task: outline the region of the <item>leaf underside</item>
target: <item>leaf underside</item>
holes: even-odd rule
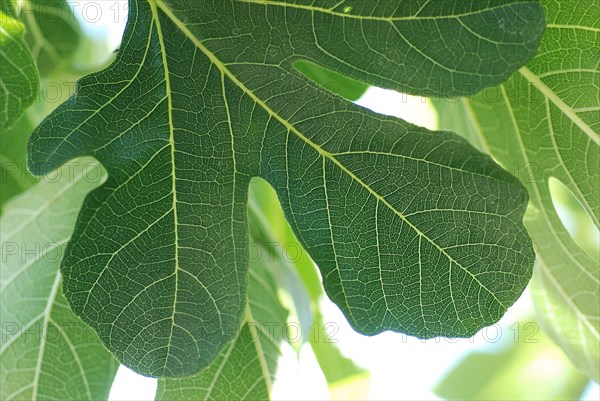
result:
[[[249,179],[260,175],[274,187],[294,232],[320,268],[328,296],[339,305],[355,329],[369,335],[391,329],[424,338],[436,336],[468,336],[499,319],[522,292],[532,274],[533,250],[522,221],[528,195],[519,182],[459,136],[448,132],[434,132],[364,110],[314,84],[294,68],[295,61],[307,60],[371,84],[425,94],[465,94],[502,81],[533,55],[544,28],[544,16],[537,3],[513,1],[434,3],[414,0],[401,10],[397,2],[345,2],[342,8],[324,1],[321,8],[298,2],[226,1],[130,1],[129,21],[117,60],[108,69],[80,80],[75,95],[53,113],[33,134],[28,147],[29,169],[39,175],[81,155],[92,155],[108,169],[108,182],[87,197],[62,263],[65,295],[76,314],[93,327],[118,360],[142,374],[157,376],[187,376],[206,366],[237,334],[246,302],[248,251],[246,208]]]
[[[271,257],[254,259],[249,266],[248,303],[241,330],[235,339],[221,351],[210,366],[193,376],[181,379],[162,379],[158,381],[156,401],[167,400],[221,400],[225,399],[246,400],[270,399],[271,384],[275,376],[278,360],[281,354],[280,343],[284,341],[283,332],[286,328],[287,312],[278,300],[275,270],[281,262],[280,258]],[[261,248],[261,252],[268,252],[268,248]]]

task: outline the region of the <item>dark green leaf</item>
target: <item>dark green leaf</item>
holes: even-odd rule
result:
[[[543,15],[535,2],[411,2],[402,11],[388,3],[358,3],[347,13],[303,6],[298,3],[238,1],[135,1],[130,2],[130,19],[117,60],[108,69],[82,79],[74,96],[55,111],[34,133],[29,144],[29,168],[39,175],[80,155],[93,155],[108,169],[109,180],[87,198],[62,265],[65,294],[75,313],[98,332],[102,340],[121,362],[144,374],[160,376],[190,375],[207,366],[236,335],[245,306],[248,259],[246,204],[249,180],[262,175],[276,189],[290,225],[321,270],[326,290],[357,330],[368,335],[391,329],[420,337],[467,336],[498,320],[519,296],[530,278],[534,252],[521,221],[528,195],[517,180],[461,138],[449,132],[432,132],[393,118],[375,115],[319,87],[294,68],[297,59],[308,59],[362,81],[425,93],[464,92],[498,82],[532,55],[543,29]],[[435,55],[446,62],[442,68],[423,53],[443,32],[445,40]],[[360,51],[350,50],[347,40],[351,32]],[[417,68],[410,74],[387,61]],[[467,48],[479,48],[479,53],[465,54]]]
[[[217,356],[210,366],[194,376],[182,379],[159,379],[156,400],[265,400],[270,398],[271,384],[274,377],[280,352],[280,344],[283,340],[283,331],[286,326],[287,311],[281,306],[277,296],[277,288],[273,270],[279,267],[280,260],[273,260],[269,263],[270,258],[261,258],[253,261],[249,269],[248,306],[243,321],[241,330],[236,339]],[[267,254],[269,249],[265,248],[261,251]]]

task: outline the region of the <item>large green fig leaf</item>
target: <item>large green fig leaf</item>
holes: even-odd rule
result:
[[[371,335],[390,329],[425,338],[436,336],[468,336],[498,319],[519,296],[529,280],[534,257],[531,242],[521,222],[527,202],[527,193],[517,180],[454,133],[431,131],[365,110],[319,87],[293,67],[297,61],[306,60],[365,82],[425,94],[464,94],[500,82],[532,56],[546,24],[538,3],[517,1],[451,1],[371,2],[347,1],[341,6],[325,1],[318,7],[303,2],[225,1],[130,1],[130,17],[118,58],[108,69],[80,80],[75,95],[47,118],[34,132],[28,147],[29,169],[39,175],[80,155],[93,155],[108,169],[108,182],[87,197],[62,264],[65,294],[74,312],[97,331],[101,339],[122,363],[148,376],[188,376],[207,366],[237,334],[246,303],[248,260],[246,201],[250,178],[261,175],[275,187],[291,227],[321,270],[327,295],[339,305],[357,331]]]

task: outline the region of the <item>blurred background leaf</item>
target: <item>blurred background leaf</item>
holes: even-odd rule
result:
[[[272,249],[277,249],[280,255],[279,279],[282,290],[288,293],[293,302],[294,315],[298,318],[303,335],[302,342],[309,343],[328,383],[331,399],[364,399],[368,395],[370,383],[368,370],[358,366],[350,359],[344,356],[336,345],[336,340],[332,336],[332,331],[336,329],[335,323],[325,321],[320,311],[319,302],[324,295],[321,279],[313,261],[297,240],[292,232],[281,208],[276,193],[266,181],[256,178],[251,183],[249,199],[249,221],[251,231],[257,230],[256,236],[263,244],[267,244]]]
[[[340,74],[336,72],[322,67],[314,63],[304,60],[302,60],[295,63],[294,67],[301,72],[307,77],[326,89],[343,97],[349,100],[354,101],[358,100],[365,92],[368,89],[369,85],[349,77]]]
[[[68,67],[72,61],[72,57],[76,52],[81,41],[85,39],[77,19],[72,10],[72,5],[68,4],[66,0],[28,0],[20,2],[18,12],[26,27],[26,40],[31,50],[42,77],[48,76],[53,70]]]
[[[491,400],[575,400],[580,398],[589,379],[573,368],[562,352],[542,331],[538,331],[539,324],[531,320],[523,320],[520,331],[514,331],[520,335],[516,338],[507,335],[497,351],[475,351],[468,354],[451,369],[447,373],[434,388],[434,392],[440,397],[450,400],[478,401]]]
[[[16,2],[12,0],[3,0],[0,4],[0,98],[2,105],[0,112],[0,129],[3,131],[14,124],[17,119],[34,102],[39,90],[39,74],[33,57],[25,41],[25,25],[17,18]],[[6,134],[2,131],[2,137]]]

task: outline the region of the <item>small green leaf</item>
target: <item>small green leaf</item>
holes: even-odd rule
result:
[[[339,305],[357,331],[370,335],[392,329],[425,338],[437,336],[468,336],[499,319],[519,296],[529,280],[534,256],[522,219],[528,195],[517,180],[458,136],[448,132],[432,132],[391,117],[379,116],[321,88],[293,67],[301,58],[365,82],[426,93],[466,93],[500,81],[532,56],[545,26],[542,12],[536,3],[506,0],[499,2],[410,2],[406,9],[358,1],[349,14],[295,3],[252,1],[131,1],[123,46],[111,67],[80,80],[75,94],[36,129],[28,145],[29,169],[40,175],[79,155],[92,155],[108,169],[109,180],[86,199],[62,265],[65,295],[76,314],[97,331],[101,339],[122,363],[148,376],[188,376],[207,366],[237,334],[245,307],[248,266],[246,202],[250,178],[260,176],[273,184],[293,231],[321,270],[327,295]],[[435,53],[427,53],[432,43],[437,43]]]
[[[559,2],[543,1],[548,21],[547,31],[537,56],[502,86],[488,90],[471,100],[464,99],[459,103],[444,108],[462,108],[462,127],[473,127],[463,133],[478,143],[522,180],[529,190],[531,198],[531,213],[527,214],[526,225],[535,243],[540,262],[537,266],[532,284],[535,304],[541,320],[551,335],[580,369],[596,381],[600,381],[600,265],[576,244],[562,223],[553,205],[549,182],[552,178],[557,179],[575,195],[596,227],[600,227],[600,193],[597,186],[600,181],[600,93],[598,89],[600,60],[597,47],[600,31],[600,5],[593,1],[568,0]],[[442,110],[442,122],[447,121],[443,128],[460,130],[456,122],[461,120],[457,113],[451,116]]]
[[[2,248],[0,291],[0,321],[2,331],[0,345],[0,400],[34,400],[43,399],[86,400],[95,401],[107,398],[118,363],[103,347],[94,331],[84,324],[71,311],[60,290],[61,277],[58,268],[65,245],[70,237],[81,204],[85,195],[98,185],[103,175],[100,165],[90,159],[80,159],[56,172],[51,180],[44,180],[8,204],[0,221]]]
[[[370,86],[364,83],[342,75],[334,71],[325,69],[313,63],[302,60],[298,62],[293,66],[309,78],[325,88],[326,89],[343,97],[349,100],[354,101],[358,100]]]
[[[24,39],[25,27],[16,17],[16,13],[13,1],[2,0],[0,15],[0,127],[3,131],[14,123],[24,111],[28,107],[34,102],[39,90],[39,74],[30,51]]]

